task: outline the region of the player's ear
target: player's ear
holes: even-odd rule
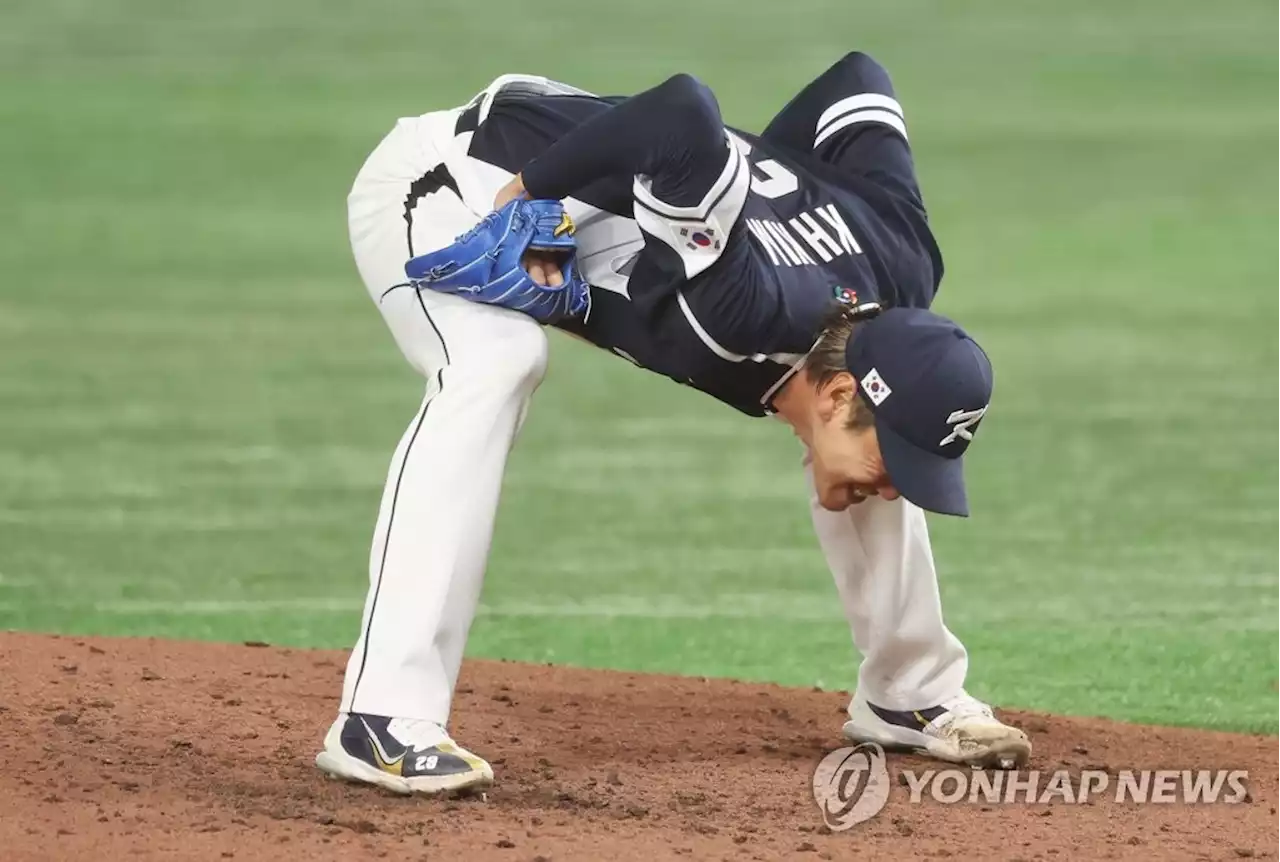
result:
[[[851,404],[857,388],[856,382],[852,375],[845,372],[841,372],[834,375],[820,386],[817,398],[817,407],[819,415],[823,422],[829,422],[839,413]]]

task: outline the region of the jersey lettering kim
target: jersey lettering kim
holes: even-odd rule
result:
[[[681,174],[679,185],[661,174],[608,176],[574,192],[565,202],[578,227],[579,264],[592,289],[592,310],[585,321],[568,321],[560,327],[645,368],[701,390],[750,415],[764,415],[770,400],[814,343],[822,316],[835,300],[926,306],[932,300],[942,268],[912,176],[898,183],[878,180],[869,165],[853,171],[846,162],[849,156],[875,154],[875,147],[856,147],[857,117],[816,142],[822,130],[810,123],[803,142],[770,135],[778,120],[762,136],[722,127],[715,147],[707,145],[682,161],[705,165],[702,175]],[[582,96],[520,96],[496,99],[470,141],[468,156],[514,173],[564,135],[619,101]],[[905,138],[890,124],[880,122],[878,143],[905,151]]]
[[[833,203],[802,212],[785,222],[777,218],[746,218],[745,223],[752,236],[774,266],[815,266],[818,262],[829,263],[842,254],[861,254],[862,250],[844,218]],[[797,192],[801,185],[797,175],[774,159],[766,158],[752,165],[750,192],[766,200],[776,200]],[[751,145],[739,136],[730,133],[730,138],[750,157]]]

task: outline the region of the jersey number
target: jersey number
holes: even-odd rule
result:
[[[764,159],[752,165],[751,176],[751,191],[758,195],[767,199],[776,199],[796,191],[799,185],[796,175],[775,160],[771,159]],[[730,133],[737,145],[744,155],[751,155],[752,146],[742,139]]]
[[[798,180],[795,174],[773,159],[764,159],[753,166],[751,189],[755,194],[768,199],[776,199],[796,191],[798,187]]]

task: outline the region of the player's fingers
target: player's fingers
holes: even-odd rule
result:
[[[547,283],[547,274],[544,261],[540,258],[533,256],[529,256],[525,262],[525,266],[532,280],[537,284],[545,286]]]
[[[550,261],[546,267],[547,280],[546,285],[552,287],[559,287],[563,285],[564,281],[562,271],[558,263],[554,261]]]
[[[514,198],[526,195],[521,174],[517,174],[516,176],[499,190],[495,198],[494,205],[494,210],[499,210]]]

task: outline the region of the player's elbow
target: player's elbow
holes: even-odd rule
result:
[[[677,121],[688,132],[694,134],[711,132],[718,136],[723,135],[723,126],[718,104],[711,90],[697,78],[687,73],[679,73],[669,78],[654,91],[672,121]]]
[[[702,93],[710,91],[704,84],[692,74],[682,72],[673,75],[661,84],[658,89],[668,99],[674,101],[690,100],[700,97]]]
[[[836,64],[851,67],[855,70],[860,71],[871,69],[883,70],[883,67],[873,58],[868,54],[858,51],[853,51],[848,53]]]
[[[831,73],[835,73],[843,78],[855,81],[867,92],[892,92],[892,83],[887,70],[871,56],[861,52],[855,51],[847,54],[832,67]]]
[[[851,51],[844,56],[841,60],[842,63],[855,66],[869,64],[878,66],[879,64],[869,55],[860,51]]]

